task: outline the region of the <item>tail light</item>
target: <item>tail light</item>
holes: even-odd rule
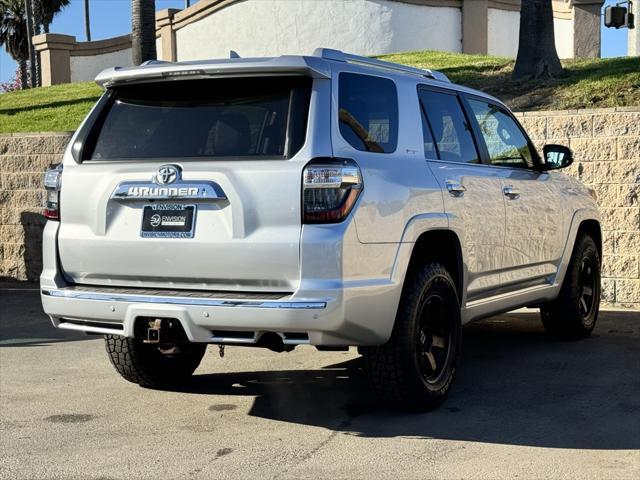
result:
[[[316,159],[305,167],[303,174],[303,223],[337,223],[343,221],[351,211],[363,189],[363,184],[360,169],[354,161],[346,159]]]
[[[62,165],[60,164],[46,171],[44,178],[44,184],[47,196],[45,206],[44,215],[47,219],[54,220],[60,220],[60,215],[59,200],[60,194],[62,170]]]

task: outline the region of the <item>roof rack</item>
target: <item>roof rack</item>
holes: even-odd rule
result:
[[[153,59],[155,60],[148,60],[143,62],[140,66],[143,66],[160,65],[174,63],[169,61],[163,60]]]
[[[358,64],[380,68],[427,77],[432,79],[446,82],[450,82],[449,78],[441,72],[428,69],[421,69],[417,68],[357,55],[345,53],[339,50],[324,48],[318,48],[314,51],[313,56],[319,57],[324,59],[343,62]]]

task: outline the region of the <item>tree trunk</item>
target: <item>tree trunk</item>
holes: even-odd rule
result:
[[[27,65],[27,61],[25,60],[19,60],[18,63],[20,74],[21,85],[21,89],[25,89],[28,88],[28,80]]]
[[[27,40],[29,55],[29,60],[30,76],[28,84],[24,84],[27,86],[33,87],[37,86],[36,80],[37,80],[36,62],[32,39],[34,29],[32,6],[31,0],[24,0],[25,4],[27,35]]]
[[[138,65],[148,60],[155,60],[157,57],[156,46],[155,23],[155,0],[132,0],[132,59],[134,65]]]
[[[521,5],[520,21],[519,44],[518,52],[512,78],[517,80],[526,79],[549,78],[559,76],[563,71],[555,46],[554,26],[553,21],[552,0],[522,0]]]
[[[38,35],[42,33],[42,4],[40,0],[32,0],[33,20],[33,24],[34,28],[33,35]]]
[[[85,29],[86,41],[91,41],[90,21],[90,17],[89,0],[84,0],[84,19]]]
[[[38,35],[42,33],[42,24],[41,20],[42,16],[42,3],[38,0],[31,0],[32,4],[32,15],[33,35]],[[37,53],[34,48],[34,66],[33,70],[35,74],[35,76],[32,81],[32,85],[35,87],[41,87],[41,67],[40,56],[38,52]]]

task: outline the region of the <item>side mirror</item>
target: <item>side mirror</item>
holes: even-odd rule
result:
[[[544,146],[543,150],[545,162],[541,169],[545,171],[565,168],[573,163],[573,152],[567,147],[562,145],[550,144]]]

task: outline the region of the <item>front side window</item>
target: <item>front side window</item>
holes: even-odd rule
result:
[[[274,158],[290,156],[301,147],[306,131],[310,78],[280,78],[258,78],[187,80],[128,85],[113,88],[113,99],[101,114],[102,118],[93,128],[84,160],[184,158],[198,157],[213,158],[219,157]]]
[[[426,117],[441,160],[464,163],[479,163],[479,157],[470,128],[463,111],[458,97],[454,94],[440,92],[428,90],[420,90],[419,95],[422,107]],[[428,142],[425,137],[425,154],[427,154]]]
[[[533,167],[532,153],[526,138],[514,120],[504,111],[500,108],[483,101],[469,98],[469,103],[473,111],[488,150],[491,165],[524,168]]]
[[[349,73],[341,73],[339,77],[339,130],[344,139],[357,150],[381,153],[390,153],[396,150],[398,133],[398,104],[396,87],[393,81],[385,78]]]

